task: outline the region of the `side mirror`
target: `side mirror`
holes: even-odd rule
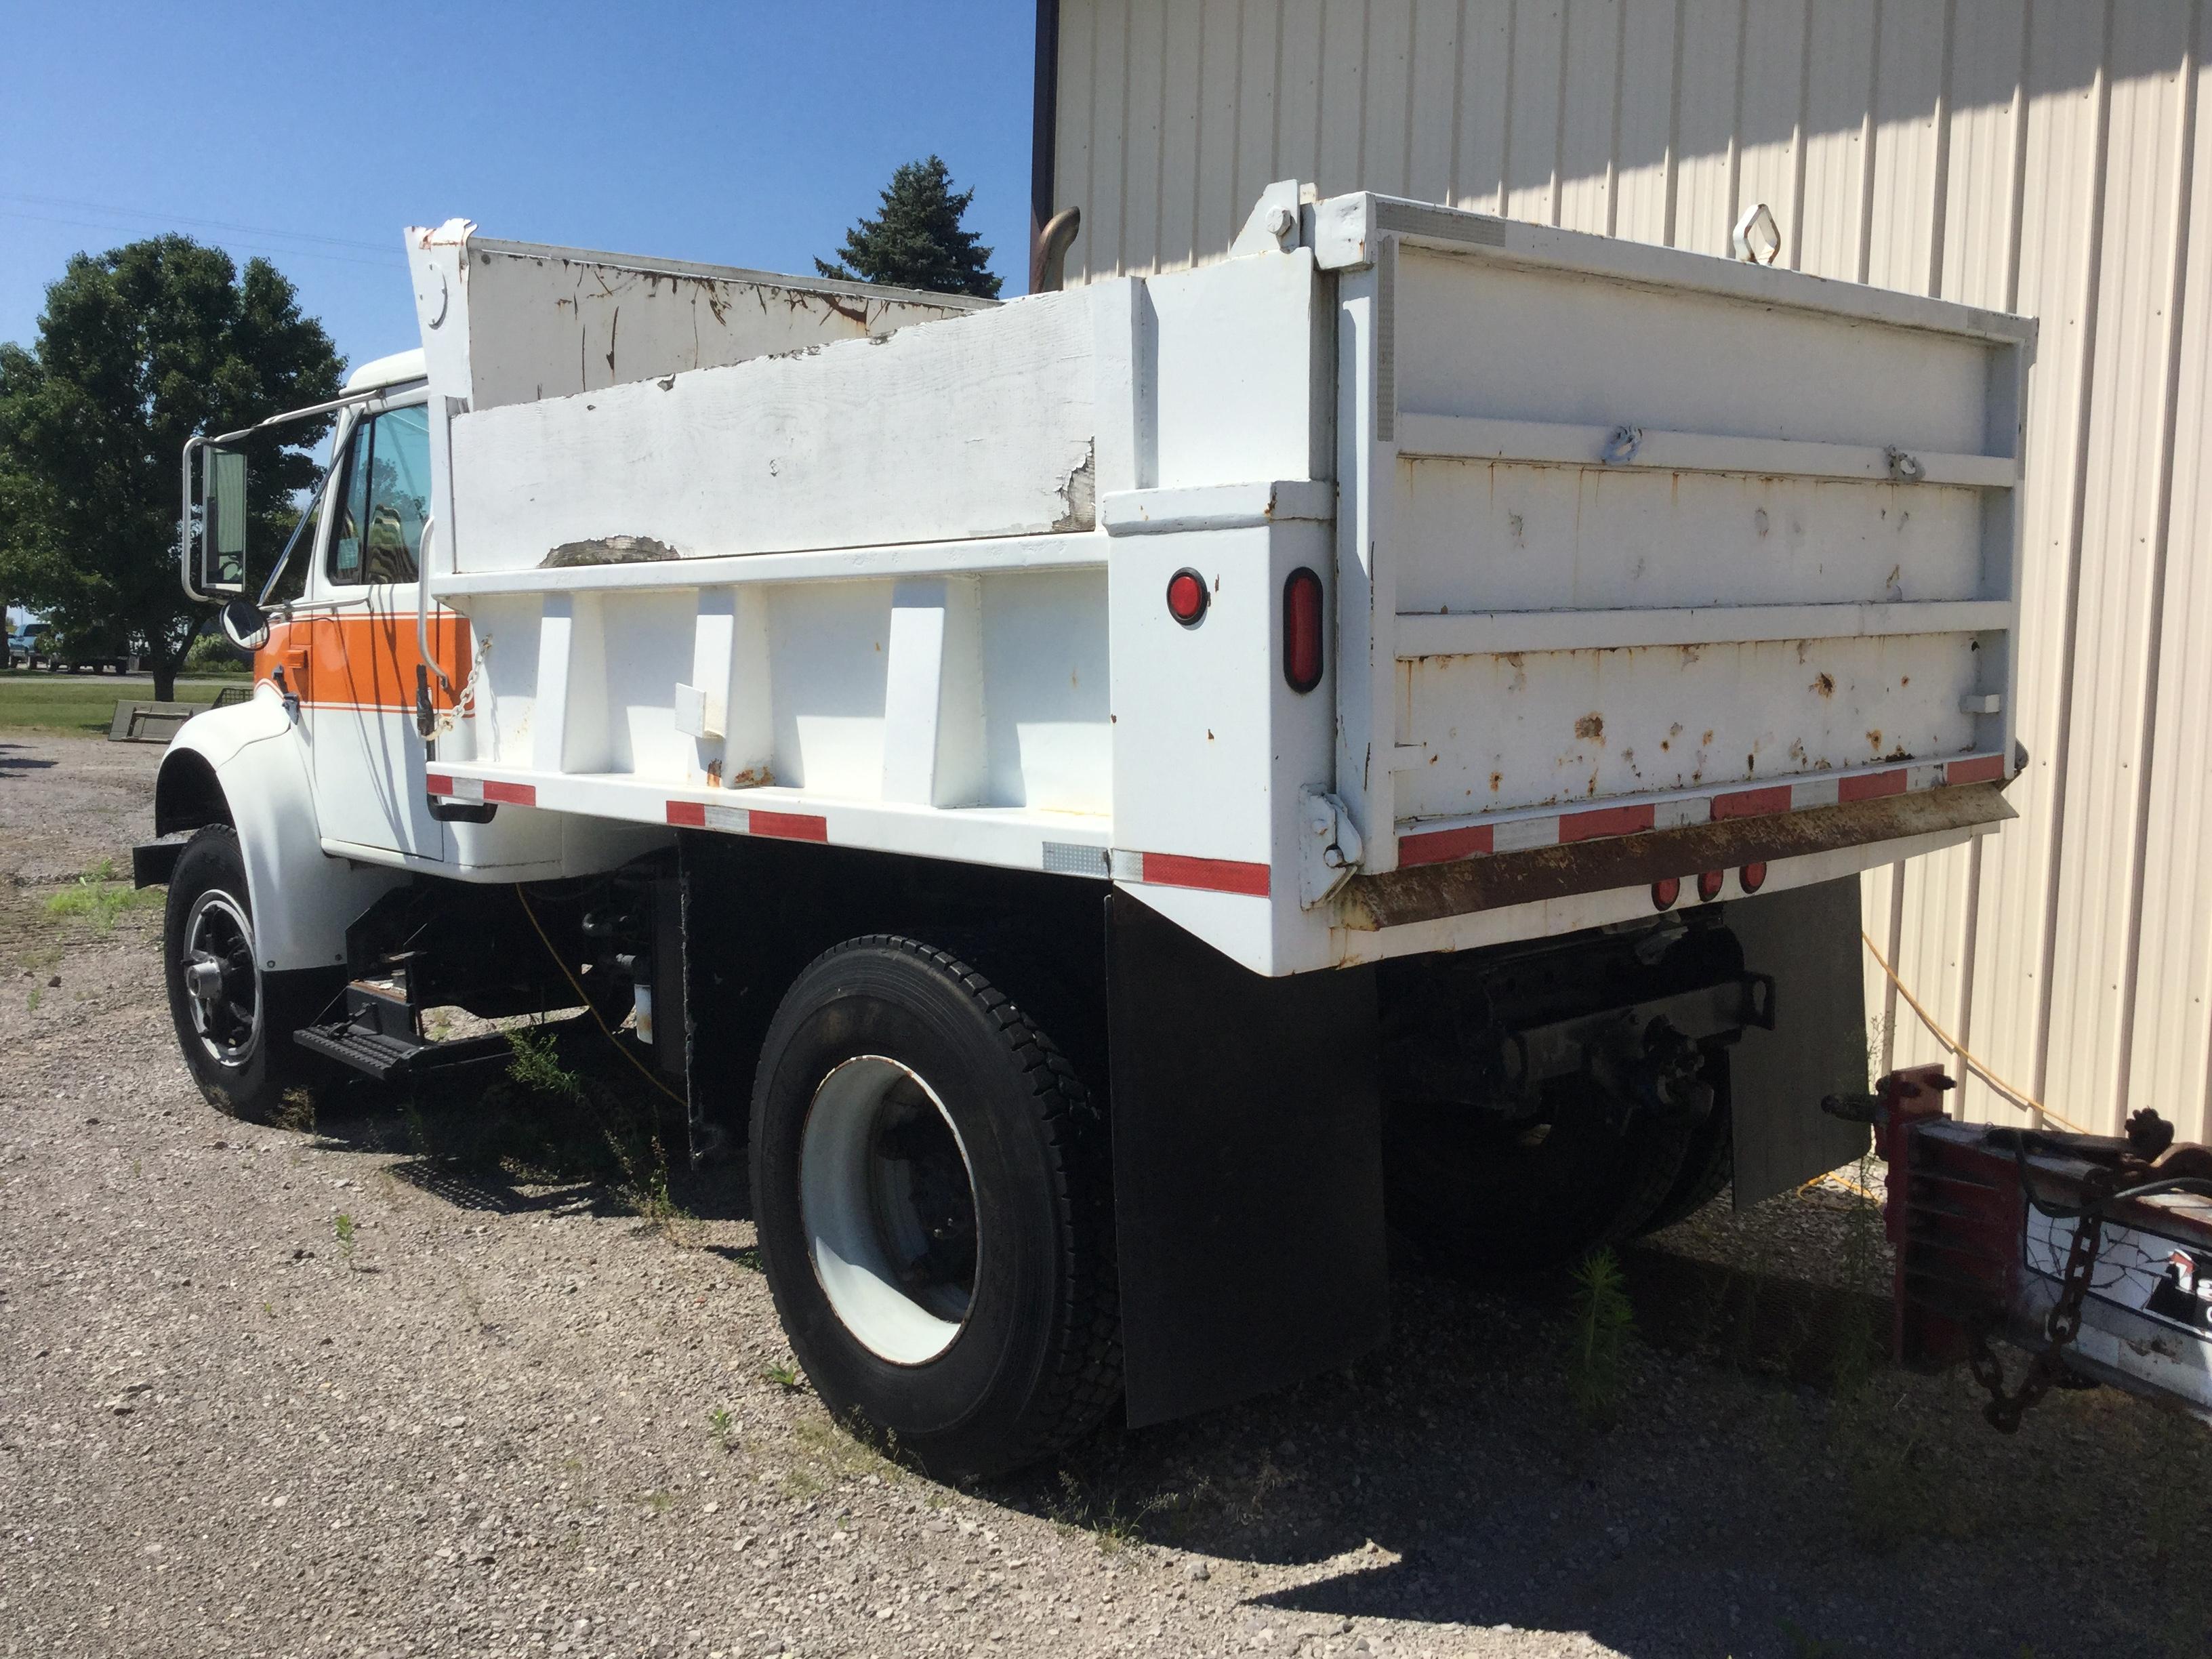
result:
[[[236,647],[249,653],[257,652],[268,643],[270,629],[268,617],[255,604],[241,596],[233,599],[225,605],[219,615],[219,625],[227,639]]]
[[[245,590],[247,512],[247,483],[245,453],[209,446],[201,450],[202,532],[195,574],[200,592],[210,595],[242,595]]]

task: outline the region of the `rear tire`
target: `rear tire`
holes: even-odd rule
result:
[[[1646,1227],[1674,1194],[1698,1131],[1712,1116],[1693,1121],[1641,1110],[1616,1128],[1603,1095],[1582,1079],[1565,1079],[1548,1088],[1541,1112],[1533,1119],[1505,1121],[1462,1106],[1395,1103],[1386,1106],[1384,1149],[1387,1200],[1391,1223],[1447,1272],[1472,1276],[1547,1266],[1626,1239]]]
[[[834,947],[803,971],[780,1003],[758,1062],[750,1127],[750,1176],[763,1265],[792,1347],[823,1401],[839,1418],[869,1426],[937,1476],[965,1479],[1002,1473],[1042,1457],[1092,1428],[1120,1395],[1120,1356],[1106,1125],[1073,1067],[1023,1009],[964,961],[909,938],[871,935]]]
[[[234,828],[218,823],[198,830],[179,857],[169,884],[164,934],[165,977],[179,1049],[203,1094],[218,1111],[245,1121],[271,1122],[285,1110],[287,1095],[328,1079],[329,1071],[293,1042],[293,1032],[313,1020],[343,986],[343,972],[267,973],[257,954],[246,866]]]
[[[1637,1229],[1638,1236],[1653,1233],[1686,1219],[1716,1199],[1729,1186],[1733,1176],[1733,1118],[1728,1053],[1723,1049],[1709,1057],[1705,1073],[1716,1091],[1713,1106],[1705,1120],[1698,1125],[1684,1153],[1680,1175],[1656,1212]]]

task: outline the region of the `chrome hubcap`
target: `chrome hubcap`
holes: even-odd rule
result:
[[[259,1040],[262,1017],[251,926],[243,906],[226,892],[210,890],[195,901],[184,927],[181,972],[194,1031],[206,1053],[222,1065],[240,1065]]]

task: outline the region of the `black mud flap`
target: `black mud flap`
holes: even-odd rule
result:
[[[1248,971],[1124,893],[1109,895],[1107,937],[1112,1133],[1127,1421],[1137,1427],[1238,1401],[1346,1364],[1388,1336],[1387,1268],[1382,1176],[1376,980],[1371,969],[1355,969],[1272,980]]]
[[[1820,1102],[1831,1094],[1857,1095],[1868,1088],[1869,1052],[1861,951],[1860,880],[1855,876],[1729,903],[1725,922],[1741,946],[1747,969],[1774,976],[1774,1030],[1747,1029],[1730,1057],[1735,1207],[1744,1208],[1856,1159],[1869,1146],[1869,1128],[1823,1113]]]

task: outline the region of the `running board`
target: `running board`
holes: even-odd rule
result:
[[[403,994],[373,981],[356,981],[346,988],[347,1012],[343,1018],[295,1031],[295,1041],[301,1047],[381,1082],[411,1080],[430,1073],[509,1061],[514,1052],[504,1034],[496,1033],[450,1041],[427,1041],[416,1033],[413,1014]]]

